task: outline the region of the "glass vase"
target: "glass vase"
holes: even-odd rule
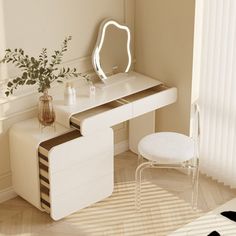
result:
[[[53,100],[52,96],[48,95],[48,89],[44,90],[43,95],[39,97],[38,112],[38,118],[39,122],[42,127],[53,126],[55,121],[55,112],[54,112],[52,100]]]

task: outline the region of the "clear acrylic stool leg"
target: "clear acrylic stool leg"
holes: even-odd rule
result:
[[[138,158],[137,162],[138,166],[143,163],[143,158],[141,154],[139,152],[138,154]]]
[[[150,162],[145,162],[141,164],[137,167],[135,174],[135,202],[136,210],[141,210],[141,192],[142,176],[142,171],[147,168],[151,168],[152,167],[152,163]]]
[[[199,182],[198,184],[199,180],[198,182],[199,178],[199,164],[198,160],[195,169],[194,167],[193,173],[192,188],[192,209],[196,210],[197,209],[198,193],[198,188]]]

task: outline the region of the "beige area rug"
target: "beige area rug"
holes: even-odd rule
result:
[[[159,187],[148,182],[143,182],[142,193],[142,208],[141,212],[136,212],[134,204],[134,182],[125,182],[116,184],[115,189],[111,197],[108,198],[91,206],[77,212],[66,218],[60,223],[44,229],[43,231],[40,231],[39,235],[92,235],[96,236],[103,235],[115,236],[130,235],[165,235],[179,228],[185,224],[192,221],[203,214],[200,210],[193,211],[190,205],[167,191],[160,188]]]
[[[206,236],[211,233],[211,232],[216,231],[222,236],[236,236],[236,223],[220,215],[221,212],[226,211],[236,211],[236,198],[235,198],[230,201],[226,203],[212,211],[201,217],[186,225],[182,227],[178,230],[173,233],[169,234],[171,236]]]

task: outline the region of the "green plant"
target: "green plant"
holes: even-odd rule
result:
[[[58,66],[61,64],[64,53],[67,51],[67,47],[68,43],[72,38],[71,36],[65,38],[63,42],[60,50],[54,51],[54,53],[49,59],[48,57],[46,48],[43,48],[38,58],[27,56],[22,48],[13,50],[9,49],[6,49],[4,58],[0,62],[1,63],[12,63],[22,71],[21,75],[11,80],[7,84],[7,88],[4,95],[8,96],[21,85],[33,85],[38,84],[38,92],[43,92],[51,87],[51,83],[55,81],[62,82],[62,79],[72,77],[77,77],[81,75],[81,73],[77,72],[76,68],[72,69],[68,67],[67,68],[63,67],[59,68]]]
[[[80,76],[84,78],[87,82],[88,83],[92,82],[91,76],[88,74],[84,73],[82,74],[81,72]]]

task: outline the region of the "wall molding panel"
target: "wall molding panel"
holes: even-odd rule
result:
[[[11,172],[9,171],[6,172],[1,174],[0,176],[0,180],[7,177],[11,176]]]
[[[1,190],[0,191],[0,203],[1,203],[16,197],[18,195],[14,192],[13,187],[8,187],[8,188]]]

